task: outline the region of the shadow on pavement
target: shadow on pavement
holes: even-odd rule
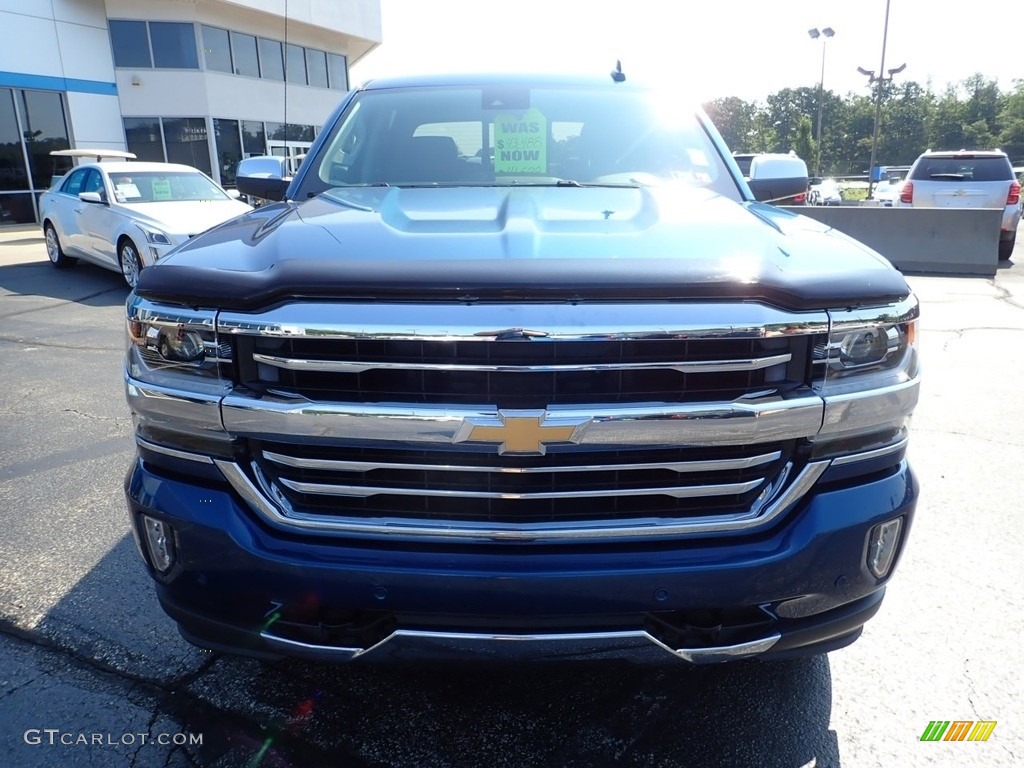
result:
[[[161,610],[130,536],[125,536],[45,617],[42,627],[57,645],[120,672],[128,682],[144,681],[157,691],[158,715],[179,722],[183,731],[204,734],[202,747],[189,748],[190,759],[204,766],[317,766],[321,765],[426,767],[631,766],[836,767],[840,765],[836,734],[829,727],[832,704],[831,673],[827,657],[768,663],[744,662],[712,667],[642,667],[616,662],[587,663],[331,666],[295,661],[268,664],[201,651],[183,642]],[[82,730],[116,728],[116,724],[96,724],[82,711]]]
[[[0,265],[0,296],[2,292],[25,297],[46,297],[96,307],[106,307],[124,304],[129,288],[120,274],[83,262],[66,269],[55,269],[47,259],[43,261]],[[9,302],[3,314],[9,314],[14,307]]]

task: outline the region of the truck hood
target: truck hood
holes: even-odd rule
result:
[[[142,272],[136,293],[147,298],[184,304],[253,310],[291,299],[328,299],[370,301],[646,301],[725,300],[759,301],[794,310],[885,304],[906,296],[910,291],[902,276],[879,254],[825,225],[768,205],[736,202],[690,185],[668,184],[656,187],[560,187],[548,186],[423,188],[367,187],[332,190],[308,201],[263,207],[192,240]]]

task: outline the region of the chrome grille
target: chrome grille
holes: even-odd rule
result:
[[[244,364],[240,377],[248,386],[319,400],[463,405],[485,403],[504,408],[535,408],[592,403],[687,402],[729,401],[753,393],[788,391],[806,383],[809,337],[796,336],[787,338],[596,341],[517,340],[513,341],[327,339],[252,337],[242,339]]]
[[[793,443],[763,444],[755,447],[679,448],[638,451],[586,451],[552,448],[545,457],[501,456],[477,450],[421,452],[274,443],[251,441],[255,473],[268,494],[297,514],[372,520],[387,518],[499,524],[503,525],[615,521],[649,519],[675,520],[750,512],[767,502],[779,485],[777,481],[793,458]]]
[[[790,313],[758,303],[673,302],[655,303],[359,303],[310,301],[282,304],[259,313],[220,312],[217,332],[232,343],[236,389],[220,403],[223,426],[247,445],[247,463],[217,462],[237,492],[267,522],[292,530],[343,535],[514,541],[595,541],[618,537],[745,533],[773,524],[813,483],[828,463],[809,463],[798,446],[821,426],[821,403],[810,388],[813,345],[826,342],[830,322],[824,313]],[[511,449],[505,442],[516,419],[535,421],[536,436]]]

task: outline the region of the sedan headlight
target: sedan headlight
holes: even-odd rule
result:
[[[140,224],[139,227],[145,235],[148,243],[152,245],[171,246],[172,244],[169,236],[160,230]]]

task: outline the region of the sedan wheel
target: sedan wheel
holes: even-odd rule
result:
[[[49,259],[54,266],[58,268],[64,268],[75,265],[77,259],[66,256],[61,246],[56,232],[54,228],[51,224],[46,224],[44,228],[45,241],[47,254]]]
[[[121,244],[118,251],[119,261],[122,273],[127,284],[132,288],[136,287],[143,266],[137,249],[134,243],[130,240],[125,239]]]

